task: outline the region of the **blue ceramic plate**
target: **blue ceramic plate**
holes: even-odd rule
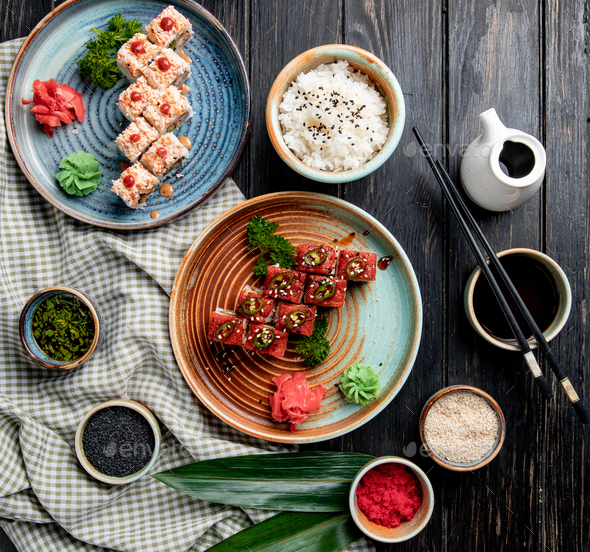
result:
[[[343,200],[325,195],[300,192],[283,192],[254,198],[235,207],[211,223],[197,239],[185,256],[175,281],[170,303],[170,332],[175,355],[185,378],[201,402],[228,424],[251,435],[272,441],[290,443],[316,442],[336,437],[357,428],[381,412],[398,394],[411,371],[419,346],[422,324],[422,305],[419,288],[411,263],[400,245],[385,227],[363,210]],[[235,348],[222,358],[224,350],[218,343],[210,344],[207,338],[208,315],[217,307],[234,310],[240,290],[247,284],[262,287],[262,279],[253,277],[252,270],[256,257],[246,249],[246,224],[255,213],[280,224],[279,232],[295,244],[313,243],[377,253],[378,258],[393,256],[389,266],[378,271],[375,282],[349,283],[345,306],[341,309],[321,309],[329,318],[328,338],[331,344],[331,354],[323,364],[312,368],[305,365],[295,351],[296,337],[290,337],[285,356],[279,359]],[[268,397],[277,390],[272,378],[284,373],[292,374],[306,370],[311,389],[321,384],[328,388],[320,410],[314,413],[292,433],[287,424],[272,423]],[[379,397],[366,406],[348,403],[337,387],[346,368],[356,362],[369,364],[379,372],[382,384]],[[228,375],[222,368],[236,366]]]
[[[198,5],[187,0],[71,0],[59,6],[35,27],[18,54],[11,72],[7,88],[5,116],[9,139],[17,161],[30,182],[45,199],[70,216],[93,225],[114,229],[141,229],[166,223],[187,212],[203,201],[217,188],[233,169],[243,148],[249,124],[250,110],[249,86],[243,63],[237,48],[221,24],[209,13]],[[194,35],[184,49],[193,61],[192,74],[187,83],[190,88],[188,98],[194,110],[194,117],[182,125],[175,133],[189,137],[193,145],[189,158],[165,180],[173,185],[175,192],[171,198],[163,198],[156,192],[151,194],[140,210],[130,209],[110,191],[111,181],[120,175],[123,158],[114,141],[119,133],[129,124],[117,108],[117,97],[130,83],[122,77],[113,88],[104,90],[80,78],[76,62],[84,56],[86,43],[95,37],[92,28],[105,29],[110,18],[119,13],[147,24],[170,3],[192,22]],[[46,80],[50,77],[83,93],[87,113],[84,121],[55,128],[53,138],[48,138],[27,105],[22,105],[21,98],[32,99],[32,84],[35,79]],[[94,193],[82,198],[68,195],[59,185],[54,176],[63,157],[80,149],[92,153],[101,165],[102,175],[100,186]],[[150,217],[156,210],[159,218]]]

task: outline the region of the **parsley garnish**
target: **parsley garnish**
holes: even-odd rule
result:
[[[119,12],[108,23],[108,30],[104,31],[96,29],[92,29],[98,36],[86,44],[87,53],[85,57],[77,62],[82,77],[89,78],[97,85],[105,89],[113,86],[122,75],[116,61],[117,53],[120,47],[137,33],[143,31],[143,25],[136,20],[125,20]]]
[[[254,215],[250,220],[247,226],[247,240],[249,247],[249,251],[253,253],[257,247],[260,251],[260,256],[257,260],[252,273],[256,276],[266,276],[267,272],[268,266],[278,264],[280,268],[292,269],[294,266],[293,257],[295,253],[295,248],[287,239],[280,235],[274,233],[278,228],[280,224],[271,222],[258,215]]]
[[[315,366],[325,361],[329,355],[330,351],[330,345],[328,340],[325,336],[328,329],[328,316],[323,316],[316,318],[314,330],[312,335],[298,342],[295,348],[296,353],[300,355],[304,358],[304,363],[311,366]]]

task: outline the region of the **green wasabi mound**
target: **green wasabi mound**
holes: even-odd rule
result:
[[[381,386],[379,374],[370,366],[356,363],[345,370],[340,384],[340,388],[348,401],[363,405],[367,405],[378,396]]]
[[[70,195],[83,196],[87,195],[95,191],[99,184],[101,175],[99,168],[99,164],[95,159],[93,155],[82,151],[78,151],[62,159],[59,166],[61,170],[56,174],[56,178],[64,190]]]

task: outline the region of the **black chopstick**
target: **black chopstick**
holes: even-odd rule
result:
[[[414,126],[413,131],[446,197],[450,204],[462,230],[468,242],[504,313],[526,361],[542,394],[546,399],[550,399],[553,395],[551,390],[522,331],[517,322],[492,273],[490,268],[482,254],[468,225],[462,214],[454,196],[436,165],[433,158],[418,129]]]
[[[539,346],[579,417],[583,424],[590,423],[590,416],[580,399],[566,374],[553,353],[541,330],[535,321],[510,279],[499,259],[476,222],[466,204],[456,188],[447,172],[438,160],[435,165],[444,178],[467,219],[486,250],[493,265],[498,271],[534,335]]]

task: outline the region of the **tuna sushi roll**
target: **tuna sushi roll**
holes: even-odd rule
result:
[[[237,314],[251,321],[260,324],[269,323],[274,319],[275,303],[275,299],[264,297],[262,289],[256,288],[249,286],[245,286],[238,298],[236,309]]]
[[[117,64],[126,78],[132,82],[141,76],[141,70],[152,61],[162,48],[150,42],[145,35],[141,33],[137,33],[118,50],[117,57]]]
[[[219,308],[212,312],[209,319],[208,334],[208,338],[210,342],[216,342],[228,345],[242,346],[244,342],[244,338],[248,323],[245,319],[238,317],[235,312]]]
[[[175,86],[171,86],[166,89],[158,93],[151,103],[146,106],[143,115],[148,122],[161,134],[171,132],[182,124],[191,115],[191,108],[190,104],[184,95],[183,96]]]
[[[145,30],[148,38],[155,44],[161,47],[165,47],[178,50],[186,44],[192,35],[192,26],[189,20],[181,14],[172,6],[167,6],[160,15],[149,23]]]
[[[143,117],[138,117],[135,122],[131,123],[116,139],[116,143],[122,153],[133,163],[137,160],[150,144],[159,137],[157,130],[147,123]]]
[[[264,286],[264,296],[299,304],[304,290],[307,274],[300,272],[281,268],[277,265],[270,265],[268,269],[267,275]]]
[[[156,95],[156,91],[149,85],[144,77],[139,77],[136,82],[124,90],[119,96],[117,104],[124,116],[133,123],[141,115],[148,104],[153,101]]]
[[[160,54],[147,66],[142,69],[142,73],[149,85],[156,89],[166,88],[173,84],[179,85],[186,80],[190,74],[190,63],[170,49],[164,48]]]
[[[314,306],[299,304],[298,305],[281,302],[279,302],[277,310],[275,328],[284,331],[289,331],[306,336],[310,336],[313,332],[315,324],[316,312],[316,307]]]
[[[343,278],[358,281],[373,281],[376,279],[377,259],[376,253],[368,252],[362,252],[350,250],[341,250],[339,256],[338,271],[337,276]]]
[[[140,163],[135,163],[123,172],[119,179],[113,181],[112,192],[119,196],[130,208],[138,208],[140,203],[141,196],[145,196],[154,190],[158,182],[158,178],[145,169]]]
[[[141,164],[155,175],[159,177],[163,176],[180,163],[184,157],[188,156],[188,150],[183,146],[175,135],[171,133],[168,133],[159,137],[143,155],[140,160]]]
[[[324,245],[302,244],[298,246],[297,266],[297,270],[309,273],[333,275],[335,273],[336,251],[334,248]]]
[[[346,293],[347,280],[340,278],[316,275],[310,275],[308,279],[308,284],[305,296],[305,303],[328,307],[333,307],[340,308],[344,306]]]
[[[276,329],[271,326],[251,323],[244,346],[247,351],[254,351],[277,358],[281,358],[285,351],[288,339],[288,333]]]

